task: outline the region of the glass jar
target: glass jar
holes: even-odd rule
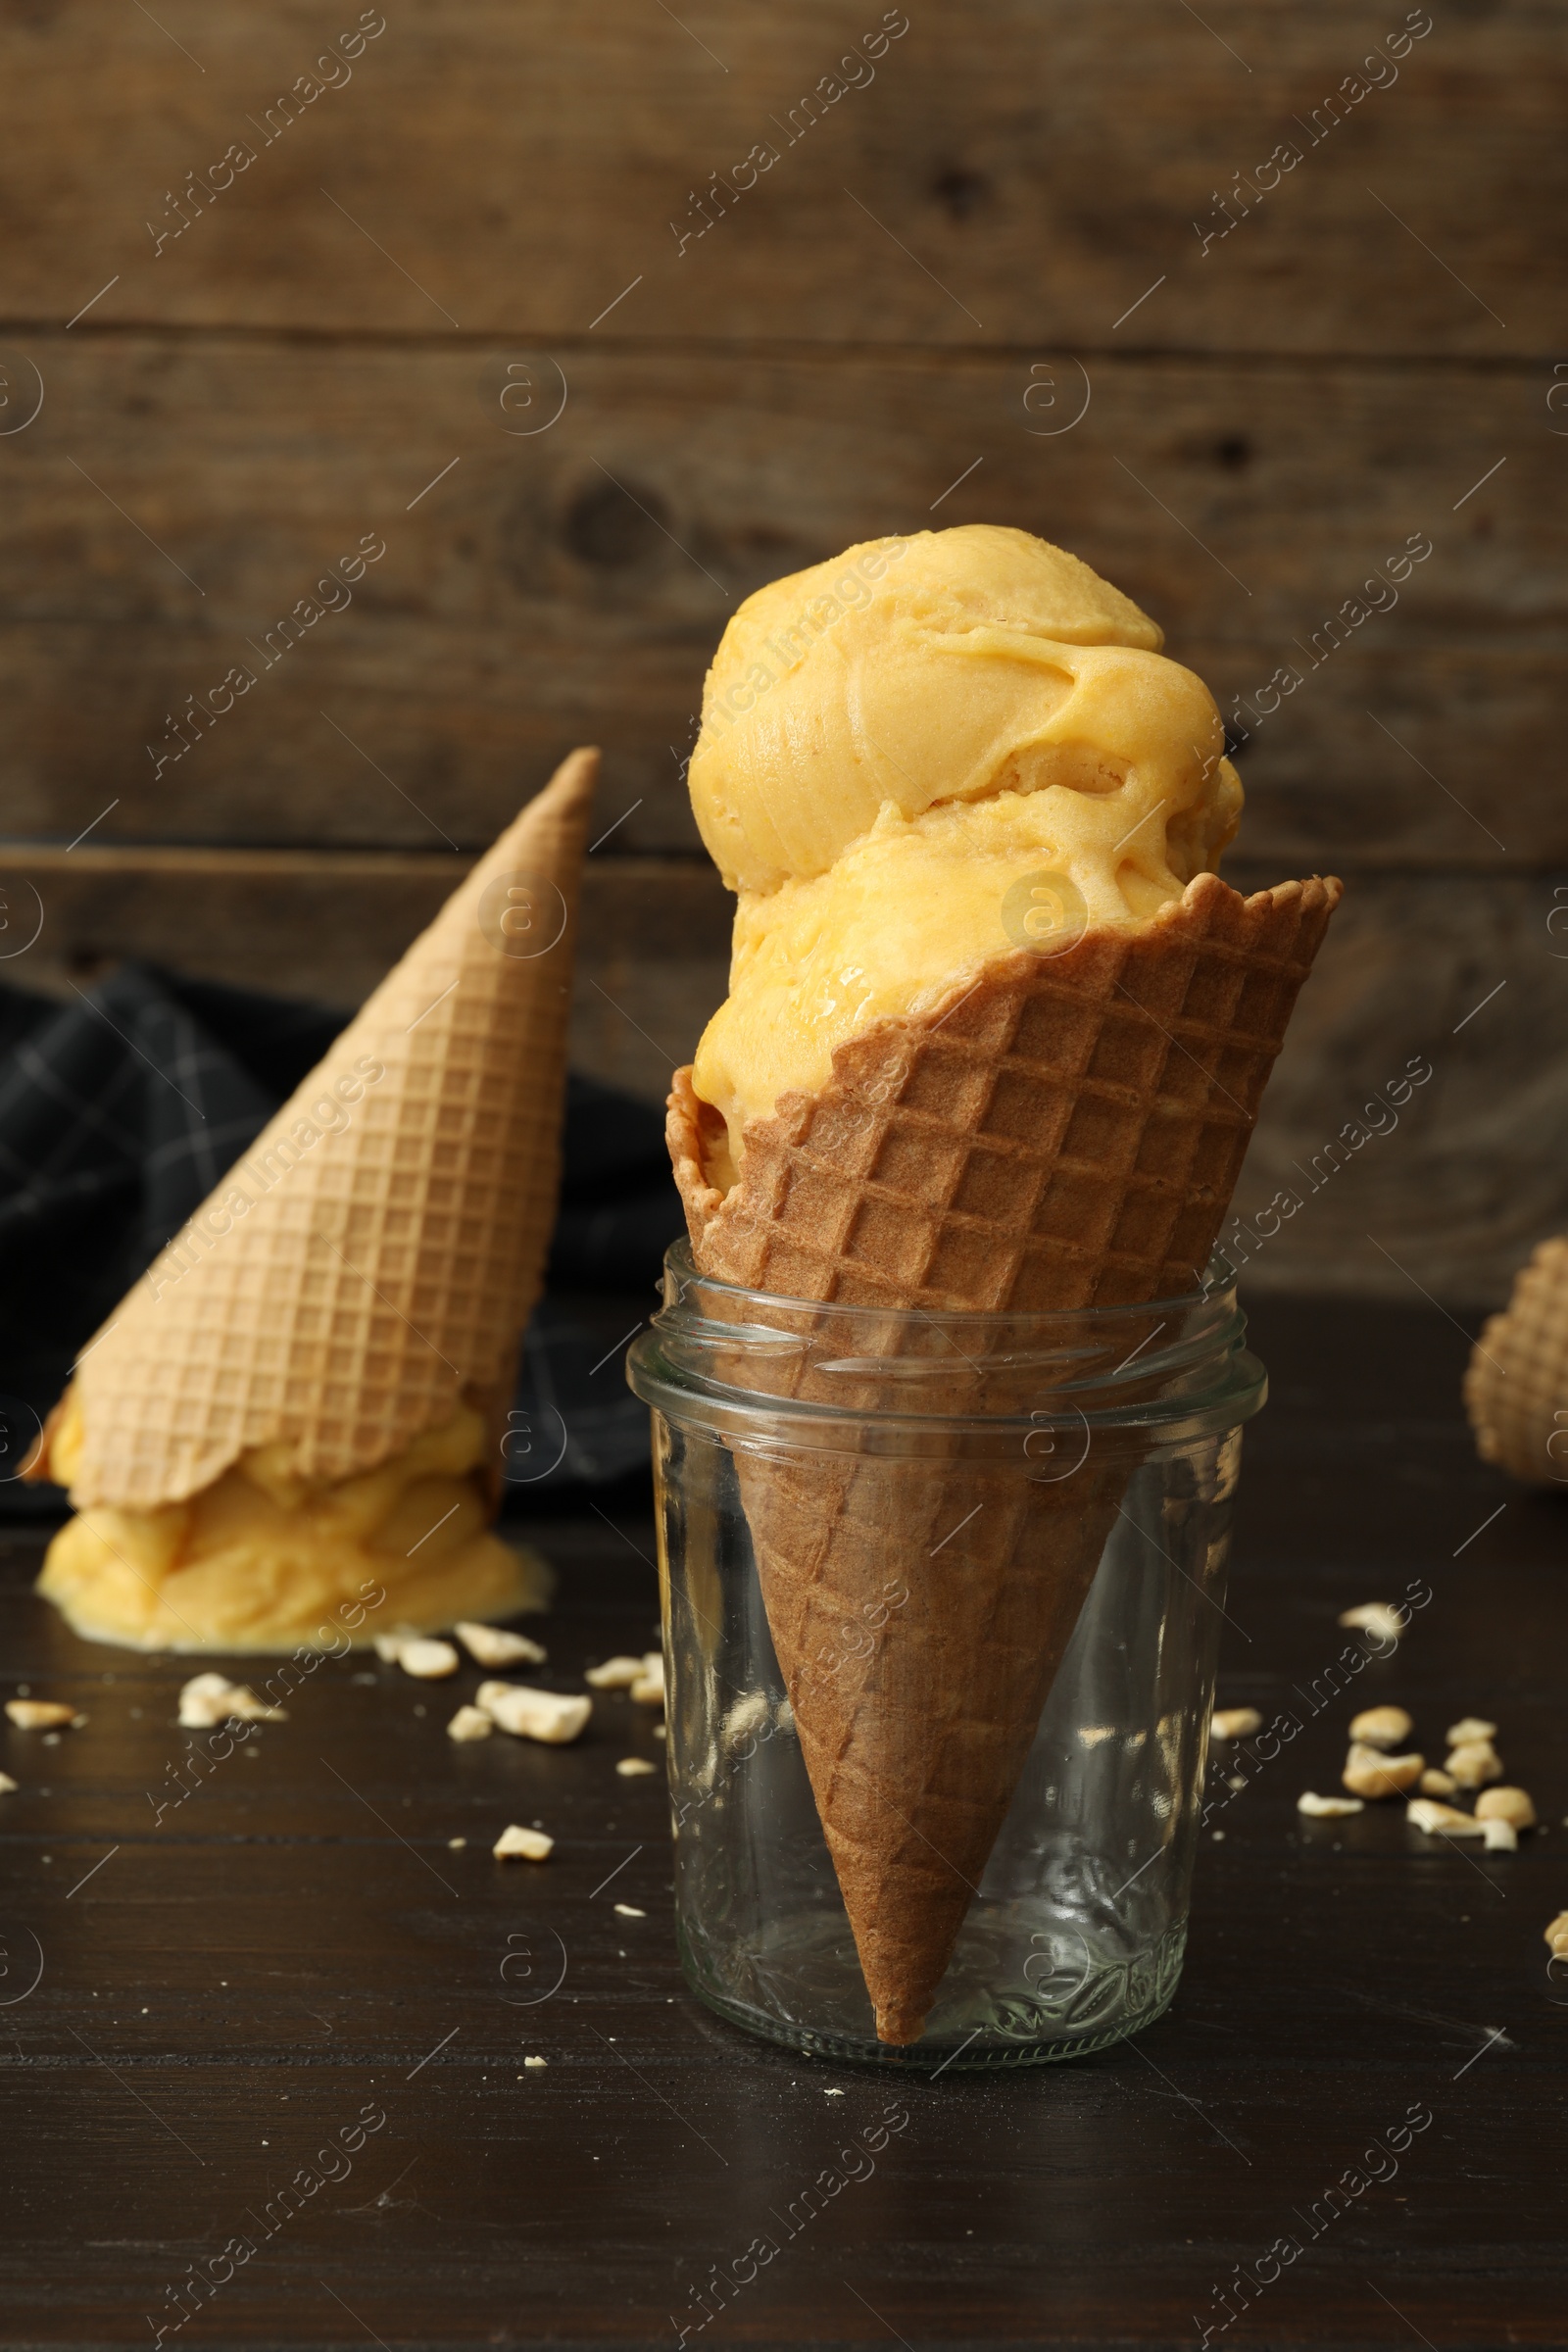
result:
[[[700,1276],[683,1242],[668,1253],[662,1310],[629,1352],[628,1379],[653,1415],[679,1947],[690,1985],[720,2015],[798,2051],[935,2070],[1040,2063],[1091,2051],[1142,2028],[1168,2006],[1182,1966],[1242,1427],[1266,1394],[1225,1265],[1188,1298],[1052,1314],[934,1313],[779,1298]]]

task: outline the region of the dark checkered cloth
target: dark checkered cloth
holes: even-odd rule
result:
[[[0,1514],[60,1509],[58,1491],[18,1485],[15,1478],[43,1415],[64,1388],[78,1349],[332,1043],[347,1015],[128,964],[62,1004],[0,986]],[[574,1483],[600,1484],[647,1463],[647,1414],[623,1387],[620,1343],[652,1309],[663,1249],[683,1224],[657,1110],[593,1080],[568,1079],[562,1210],[552,1245],[547,1291],[526,1338],[519,1377],[508,1484],[518,1501]]]

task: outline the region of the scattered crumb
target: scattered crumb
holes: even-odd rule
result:
[[[1211,1835],[1211,1840],[1215,1842],[1224,1841],[1226,1834],[1223,1830],[1215,1830]]]
[[[658,1768],[647,1759],[635,1756],[627,1756],[618,1760],[615,1766],[616,1773],[622,1777],[640,1777],[653,1775]]]
[[[218,1672],[206,1672],[191,1679],[181,1688],[177,1720],[182,1728],[214,1728],[233,1718],[248,1721],[287,1721],[286,1710],[264,1701],[247,1685],[234,1683]]]
[[[402,1642],[396,1658],[404,1672],[416,1679],[430,1680],[445,1679],[457,1671],[462,1659],[454,1644],[437,1639],[417,1638]]]
[[[613,1907],[616,1914],[623,1917],[638,1919],[646,1918],[646,1911],[618,1901]]]
[[[1446,1767],[1460,1788],[1474,1789],[1502,1779],[1504,1765],[1490,1740],[1477,1740],[1455,1745],[1446,1759]]]
[[[1211,1716],[1210,1735],[1213,1740],[1227,1740],[1250,1738],[1262,1728],[1263,1717],[1258,1709],[1249,1706],[1216,1711]]]
[[[1475,1804],[1475,1818],[1485,1821],[1499,1821],[1509,1824],[1516,1830],[1528,1830],[1536,1825],[1537,1817],[1533,1802],[1528,1792],[1522,1788],[1509,1787],[1491,1787],[1481,1792]]]
[[[846,2095],[845,2091],[841,2088],[827,2085],[824,2089],[824,2095],[831,2097],[842,2097]]]
[[[1512,1824],[1500,1818],[1487,1818],[1484,1823],[1484,1838],[1486,1849],[1495,1851],[1512,1851],[1518,1848],[1518,1833]]]
[[[11,1792],[17,1790],[20,1785],[8,1775],[0,1772],[0,1792]]]
[[[655,1651],[644,1654],[640,1676],[630,1685],[630,1697],[639,1703],[662,1706],[665,1701],[665,1690],[662,1652]]]
[[[368,1670],[355,1673],[350,1679],[352,1686],[375,1686],[378,1681],[377,1675],[372,1671]]]
[[[1485,1835],[1485,1825],[1466,1813],[1439,1801],[1418,1797],[1407,1803],[1406,1818],[1410,1825],[1430,1835],[1444,1835],[1451,1837],[1476,1837]]]
[[[512,1824],[501,1835],[492,1849],[494,1858],[501,1860],[521,1858],[536,1862],[545,1861],[553,1851],[555,1840],[548,1835]]]
[[[1365,1797],[1383,1798],[1405,1794],[1418,1784],[1425,1769],[1425,1758],[1418,1753],[1399,1755],[1385,1754],[1379,1748],[1352,1742],[1342,1776],[1344,1786],[1354,1794]]]
[[[1350,1743],[1383,1750],[1399,1749],[1412,1731],[1412,1719],[1405,1709],[1392,1705],[1378,1705],[1354,1716],[1349,1728]]]
[[[666,1739],[666,1723],[662,1722],[652,1728],[652,1737],[661,1740]]]
[[[449,1739],[459,1742],[466,1742],[490,1738],[494,1727],[492,1717],[475,1705],[466,1704],[461,1706],[446,1727]]]
[[[644,1675],[644,1658],[618,1654],[586,1671],[585,1679],[591,1688],[598,1690],[631,1689]]]
[[[467,1841],[465,1837],[459,1836],[447,1839],[449,1850],[458,1850],[466,1848]]]
[[[1564,1910],[1557,1915],[1544,1931],[1544,1937],[1556,1957],[1568,1953],[1568,1910]]]
[[[1442,1797],[1451,1796],[1456,1791],[1457,1784],[1449,1774],[1440,1768],[1429,1767],[1421,1774],[1419,1788],[1422,1795]]]
[[[586,1725],[592,1711],[592,1700],[588,1696],[551,1692],[533,1687],[495,1681],[482,1683],[476,1694],[476,1703],[503,1732],[556,1745],[576,1740]]]
[[[67,1703],[20,1698],[6,1702],[5,1712],[12,1725],[22,1729],[44,1729],[72,1723],[75,1710]]]
[[[471,1621],[460,1621],[455,1628],[457,1636],[479,1666],[498,1667],[518,1663],[541,1665],[546,1663],[548,1654],[544,1647],[529,1638],[506,1629]]]
[[[1498,1727],[1495,1723],[1472,1716],[1462,1719],[1449,1727],[1446,1735],[1446,1745],[1454,1747],[1477,1741],[1491,1741],[1495,1739]]]
[[[1240,1793],[1250,1785],[1245,1775],[1233,1774],[1226,1777],[1226,1786],[1234,1793]]]
[[[47,1731],[42,1736],[41,1744],[52,1746],[60,1745],[61,1740],[61,1734],[57,1731]]]
[[[765,1691],[754,1690],[737,1699],[726,1712],[720,1728],[720,1740],[727,1750],[733,1751],[744,1740],[761,1732],[769,1720],[769,1703]],[[1093,1744],[1093,1740],[1080,1730],[1079,1737],[1086,1744]]]
[[[384,1663],[397,1664],[406,1641],[421,1639],[416,1628],[403,1625],[373,1636],[373,1644],[377,1655]]]
[[[1297,1810],[1301,1814],[1314,1818],[1334,1818],[1360,1813],[1364,1808],[1363,1801],[1357,1797],[1323,1796],[1307,1790],[1298,1797]]]
[[[1396,1644],[1404,1628],[1404,1621],[1389,1603],[1376,1601],[1359,1605],[1341,1613],[1338,1620],[1340,1627],[1365,1631],[1379,1641],[1391,1645]]]
[[[548,2060],[542,2055],[529,2055],[524,2057],[524,2065],[526,2069],[534,2070],[545,2068],[548,2064]]]

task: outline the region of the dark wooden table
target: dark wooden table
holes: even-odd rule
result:
[[[277,1725],[155,1825],[153,1803],[189,1740],[172,1722],[183,1665],[79,1644],[28,1592],[38,1542],[16,1534],[5,1546],[3,1687],[75,1699],[91,1720],[52,1744],[9,1731],[2,1762],[23,1787],[0,1800],[0,2066],[6,2083],[0,2299],[5,2346],[384,2346],[769,2344],[1199,2345],[1469,2346],[1565,2343],[1565,1983],[1549,1980],[1542,1928],[1568,1900],[1565,1504],[1527,1496],[1477,1465],[1456,1407],[1463,1339],[1439,1313],[1263,1303],[1253,1329],[1275,1378],[1271,1408],[1250,1434],[1220,1696],[1296,1713],[1302,1732],[1216,1814],[1200,1859],[1191,1953],[1173,2013],[1136,2043],[1010,2080],[949,2074],[934,2082],[801,2062],[729,2030],[686,1995],[674,1963],[662,1783],[616,1776],[617,1756],[659,1754],[648,1710],[612,1697],[574,1749],[446,1740],[454,1692],[356,1659],[323,1666]],[[1347,1822],[1303,1823],[1297,1793],[1334,1788],[1350,1708],[1383,1695],[1408,1705],[1430,1749],[1461,1712],[1494,1717],[1507,1765],[1550,1824],[1507,1857],[1428,1844],[1388,1805]],[[592,1656],[657,1639],[647,1497],[537,1525],[564,1586],[545,1635],[564,1680]],[[1337,1612],[1427,1579],[1433,1592],[1396,1653],[1313,1716],[1312,1688],[1346,1644]],[[258,2249],[176,2334],[178,2283],[237,2238]],[[490,1841],[511,1821],[545,1823],[559,1840],[548,1866],[495,1865]],[[762,2236],[780,2248],[702,2329],[702,2291]],[[822,2174],[844,2184],[787,2237],[784,2223]],[[874,2156],[857,2154],[890,2104],[907,2118]],[[1411,2112],[1432,2117],[1396,2155],[1384,2149]]]

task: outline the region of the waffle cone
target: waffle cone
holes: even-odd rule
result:
[[[338,1482],[388,1460],[469,1402],[494,1421],[510,1399],[518,1337],[538,1291],[555,1212],[577,885],[598,754],[578,750],[494,845],[258,1139],[82,1351],[73,1385],[81,1440],[71,1487],[73,1502],[149,1510],[204,1491],[247,1451],[287,1442],[296,1473],[308,1482]],[[44,1474],[59,1406],[38,1451]]]
[[[1516,1278],[1507,1310],[1489,1318],[1472,1351],[1464,1382],[1464,1399],[1482,1457],[1535,1486],[1568,1482],[1568,1238],[1558,1237],[1542,1243]]]
[[[1060,1312],[1184,1296],[1201,1281],[1291,1011],[1341,893],[1337,880],[1291,882],[1246,900],[1207,873],[1138,930],[1094,929],[1054,957],[1024,950],[994,960],[923,1014],[881,1022],[834,1053],[832,1077],[818,1092],[785,1094],[770,1116],[746,1125],[740,1182],[722,1196],[705,1172],[722,1124],[679,1071],[670,1100],[669,1146],[700,1271],[786,1298],[897,1309]],[[765,1610],[882,2041],[917,2039],[1007,1808],[1127,1482],[1127,1466],[1088,1454],[1065,1474],[1047,1461],[1038,1480],[957,1459],[816,1456],[806,1462],[739,1457],[737,1467]],[[808,1400],[821,1378],[800,1360],[772,1378]],[[874,1627],[867,1654],[845,1658],[844,1628]]]

